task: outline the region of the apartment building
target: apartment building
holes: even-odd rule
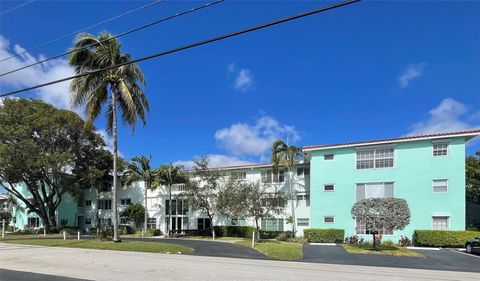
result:
[[[303,235],[304,228],[344,228],[347,236],[356,235],[365,235],[369,239],[369,230],[353,219],[350,212],[351,208],[356,201],[366,198],[379,197],[394,197],[407,199],[411,213],[411,222],[403,231],[384,230],[384,238],[396,241],[402,234],[411,237],[415,229],[438,229],[465,230],[465,147],[467,142],[480,134],[480,130],[467,131],[337,144],[307,146],[302,149],[306,155],[305,160],[294,167],[292,173],[296,198],[285,206],[284,213],[274,218],[261,221],[261,227],[265,230],[291,230],[292,226],[286,222],[292,214],[292,204],[295,211],[295,222],[297,235]],[[173,189],[173,198],[169,202],[166,188],[160,188],[147,192],[147,207],[149,214],[148,226],[165,232],[168,218],[167,213],[168,208],[172,207],[171,228],[178,232],[191,229],[205,229],[213,225],[205,214],[192,209],[178,197],[183,191],[183,185],[176,185]],[[87,230],[98,225],[111,225],[111,187],[107,182],[100,190],[92,188],[87,190],[77,201],[67,194],[58,211],[58,220],[67,219],[69,225],[75,225]],[[234,177],[268,186],[279,190],[286,189],[286,172],[281,170],[277,174],[273,173],[271,164],[256,164],[242,166],[222,167],[226,177]],[[144,203],[144,182],[136,182],[131,187],[119,188],[118,195],[119,213],[131,203]],[[252,218],[231,218],[217,217],[213,223],[217,225],[254,225]],[[30,213],[23,219],[17,219],[17,227],[22,228],[25,224],[40,226],[40,222]],[[120,218],[121,225],[128,223],[125,218]]]

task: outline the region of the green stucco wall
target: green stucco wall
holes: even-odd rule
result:
[[[343,228],[347,237],[355,234],[355,223],[351,216],[350,211],[356,199],[356,183],[394,182],[394,197],[407,199],[411,213],[411,223],[402,231],[396,231],[393,236],[384,236],[384,240],[397,241],[402,234],[411,237],[415,229],[432,229],[432,215],[450,215],[449,230],[464,230],[465,226],[465,139],[459,137],[449,139],[450,143],[448,156],[432,157],[432,140],[426,140],[397,143],[395,147],[395,163],[393,168],[388,168],[357,170],[355,147],[315,151],[312,152],[311,163],[311,220],[313,228]],[[448,179],[448,193],[433,193],[432,188],[433,179]],[[335,184],[335,192],[323,192],[323,184]],[[335,216],[335,223],[323,224],[323,216]],[[323,154],[335,154],[334,160],[324,160]]]

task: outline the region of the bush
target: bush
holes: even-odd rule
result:
[[[280,234],[276,237],[276,240],[281,241],[287,241],[292,237],[288,234],[290,233],[284,232]]]
[[[149,230],[148,228],[146,235],[144,236],[148,237],[157,236],[161,236],[162,234],[161,230],[159,229],[150,228]]]
[[[401,247],[408,247],[412,246],[412,241],[407,237],[402,235],[398,243]]]
[[[437,230],[414,230],[413,240],[415,246],[438,247],[450,247],[455,248],[464,247],[465,243],[469,240],[476,237],[480,237],[480,231],[459,231]]]
[[[119,225],[119,230],[121,234],[133,234],[135,233],[135,229],[129,225]]]
[[[307,239],[303,237],[297,237],[293,238],[288,238],[287,241],[293,243],[305,244],[308,243]],[[278,238],[277,239],[278,241]]]
[[[395,243],[394,242],[390,240],[385,240],[387,241],[382,241],[382,243],[380,244],[387,246],[395,246]]]
[[[292,237],[292,232],[290,231],[262,231],[261,229],[260,234],[260,238],[263,239],[275,239],[281,235],[283,236],[284,235],[288,237]]]
[[[344,241],[344,237],[345,233],[344,229],[305,229],[304,232],[304,236],[310,244],[311,243],[341,243]]]
[[[100,229],[99,229],[97,234],[93,237],[96,239],[100,239],[102,241],[112,241],[113,239],[114,234],[113,229],[112,227],[108,227]]]
[[[215,237],[232,237],[251,238],[254,230],[255,232],[255,228],[250,226],[215,226]],[[186,236],[212,236],[212,228],[207,229],[199,230],[185,230],[184,232]]]
[[[353,235],[355,236],[346,237],[344,241],[345,244],[363,244],[364,242],[364,238],[362,237],[357,236],[359,235]]]

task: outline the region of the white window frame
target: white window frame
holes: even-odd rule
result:
[[[323,216],[323,223],[326,224],[334,224],[336,223],[336,219],[335,216]],[[328,218],[333,218],[333,222],[326,222],[325,219]]]
[[[324,184],[323,187],[323,191],[326,192],[335,192],[336,188],[335,184]],[[328,186],[333,186],[333,190],[326,190],[325,187]]]
[[[450,141],[435,141],[437,142],[432,142],[432,157],[442,157],[449,156],[450,145]],[[435,155],[435,145],[440,145],[442,144],[446,144],[447,146],[446,150],[446,154],[444,155]]]
[[[331,161],[335,160],[335,154],[331,153],[327,154],[325,154],[323,155],[324,157],[324,159],[322,160],[327,161]],[[330,159],[326,159],[327,156],[332,156],[332,158]]]
[[[356,227],[358,227],[358,223],[357,219],[354,219],[354,224],[355,234],[358,235],[373,235],[369,233],[366,232],[368,232],[365,226],[364,230],[365,228],[365,233],[361,233],[357,232],[358,228]],[[385,230],[382,230],[381,235],[384,236],[395,236],[395,232],[396,231],[392,230],[392,234],[385,234]]]
[[[364,170],[384,169],[388,169],[395,168],[396,166],[396,149],[395,145],[389,145],[385,146],[365,147],[361,147],[355,148],[355,161],[354,166],[355,164],[355,169],[359,171]],[[393,163],[392,167],[376,167],[376,159],[377,161],[376,155],[376,151],[378,150],[382,150],[385,149],[393,149]],[[369,150],[373,150],[373,167],[371,168],[358,168],[357,161],[358,163],[358,157],[357,152],[362,151],[367,151]]]
[[[303,167],[297,167],[296,172],[297,177],[300,178],[305,178],[305,177],[310,175],[310,168],[307,166]],[[299,175],[298,173],[301,168],[302,170],[302,174]],[[305,170],[308,170],[308,175],[305,174]]]
[[[434,230],[450,230],[450,216],[448,215],[432,215],[431,229]],[[434,219],[437,218],[447,218],[447,228],[445,229],[435,229],[434,226]]]
[[[433,180],[432,181],[432,192],[435,193],[447,193],[449,189],[448,179],[435,179]],[[439,182],[441,181],[445,181],[446,185],[446,191],[435,191],[435,187],[434,184],[435,182]]]

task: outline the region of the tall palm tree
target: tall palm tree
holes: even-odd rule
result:
[[[293,178],[292,173],[292,169],[300,160],[304,159],[304,155],[301,148],[294,146],[290,146],[282,140],[278,139],[272,144],[271,155],[271,162],[273,165],[273,172],[277,174],[281,165],[287,173],[287,198],[291,200],[292,218],[292,235],[295,235],[295,208],[294,204],[296,197],[295,188],[292,181]]]
[[[129,185],[137,181],[144,181],[145,186],[144,191],[144,204],[145,208],[144,221],[144,233],[148,232],[147,231],[148,218],[147,201],[147,191],[152,188],[152,184],[156,179],[158,172],[151,169],[150,162],[152,157],[150,156],[146,157],[144,156],[134,156],[131,160],[126,166],[126,170],[123,176],[123,180],[126,185]]]
[[[119,242],[120,240],[118,233],[117,198],[116,190],[117,184],[118,141],[117,134],[117,109],[119,109],[123,123],[133,128],[137,121],[137,116],[146,125],[146,114],[149,110],[148,102],[141,86],[146,86],[144,77],[139,67],[135,63],[123,66],[73,79],[70,86],[72,91],[71,102],[73,107],[84,107],[85,115],[87,116],[86,127],[91,127],[95,119],[99,116],[104,106],[107,125],[107,134],[113,135],[114,145],[112,200],[112,221],[114,229],[114,241]],[[96,69],[100,69],[131,61],[131,56],[126,53],[121,53],[121,44],[108,33],[102,33],[97,37],[87,33],[77,35],[72,50],[78,50],[71,53],[69,57],[69,64],[74,67],[76,74],[84,74]]]
[[[186,174],[183,170],[183,166],[179,165],[174,165],[170,163],[170,164],[163,165],[158,168],[158,185],[165,185],[168,189],[169,201],[168,212],[167,229],[166,233],[169,237],[171,233],[170,227],[171,223],[172,196],[172,185],[177,184],[185,183],[189,180]]]

